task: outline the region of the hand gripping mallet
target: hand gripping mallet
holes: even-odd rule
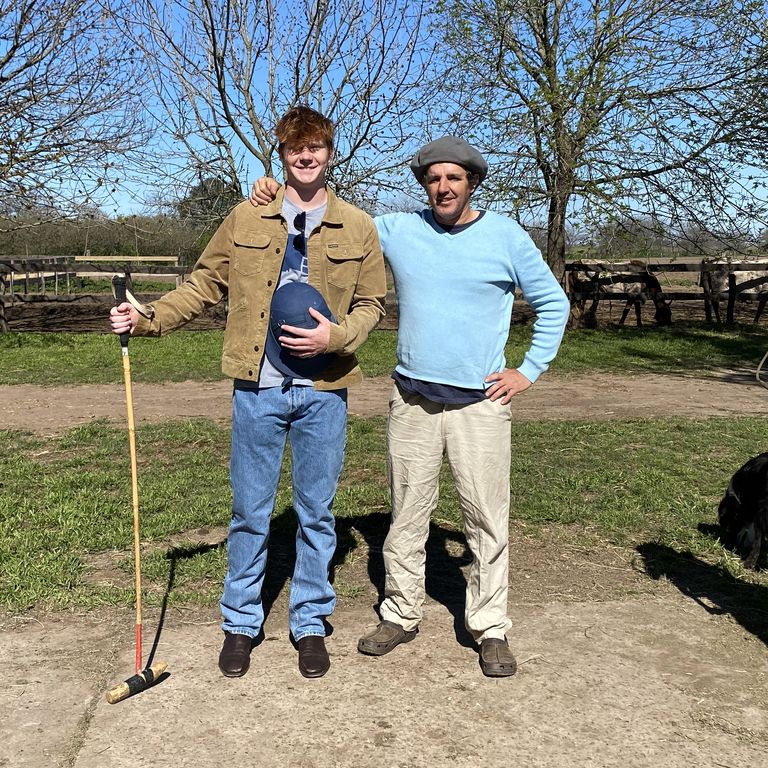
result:
[[[109,703],[116,703],[147,687],[155,681],[167,668],[166,662],[161,662],[142,670],[141,576],[138,495],[135,429],[128,344],[131,332],[124,332],[120,337],[126,394],[132,481],[132,490],[134,534],[135,582],[136,616],[136,674],[106,693],[106,698]],[[124,275],[114,275],[112,282],[117,306],[126,301],[126,279]]]

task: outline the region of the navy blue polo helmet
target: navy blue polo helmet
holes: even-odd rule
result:
[[[297,282],[288,282],[277,289],[273,296],[270,312],[270,321],[266,341],[266,354],[273,366],[282,373],[289,377],[310,379],[318,375],[328,368],[335,357],[335,353],[320,354],[308,359],[295,357],[279,343],[278,337],[291,335],[282,331],[282,326],[287,325],[310,330],[319,324],[309,313],[309,307],[314,308],[334,324],[335,319],[320,292],[307,283]]]

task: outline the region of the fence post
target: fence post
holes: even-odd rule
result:
[[[707,271],[701,271],[702,279],[702,284],[704,295],[705,318],[707,322],[712,322],[712,311],[711,288],[711,273]]]
[[[728,294],[727,317],[727,324],[734,324],[734,311],[737,292],[736,283],[736,276],[733,272],[728,275]]]
[[[10,331],[5,315],[5,299],[4,299],[6,292],[6,279],[4,274],[0,274],[0,333],[6,333]]]

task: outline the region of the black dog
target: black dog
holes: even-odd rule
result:
[[[745,567],[754,569],[759,556],[764,537],[768,536],[768,451],[749,460],[733,475],[726,492],[719,506],[719,523],[724,532],[723,545],[731,549],[736,549],[744,560]]]

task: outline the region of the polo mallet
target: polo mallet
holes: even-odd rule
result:
[[[167,668],[167,662],[159,662],[148,668],[142,670],[142,626],[141,603],[141,579],[137,463],[136,456],[135,429],[128,344],[131,332],[120,333],[120,339],[126,395],[132,482],[132,491],[134,535],[135,581],[136,618],[136,674],[106,693],[106,700],[111,704],[122,700],[146,688],[159,678]],[[127,301],[126,279],[125,275],[115,275],[112,281],[117,306]]]

